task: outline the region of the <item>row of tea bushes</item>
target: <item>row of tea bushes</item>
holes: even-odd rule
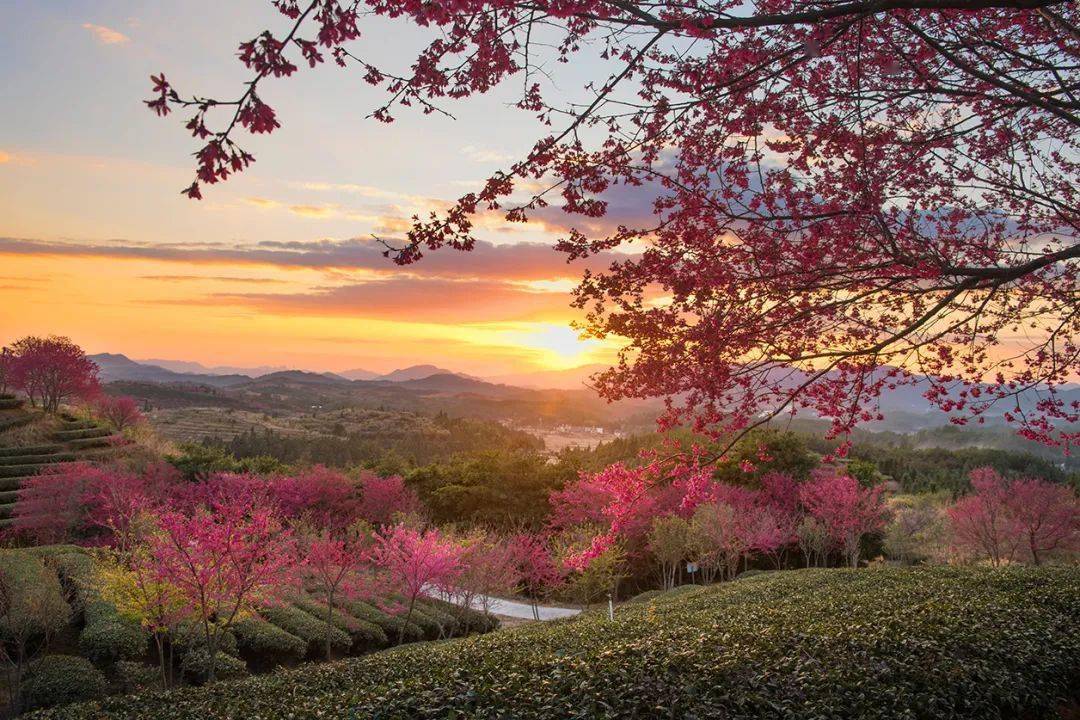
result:
[[[1080,569],[1060,567],[992,569],[934,567],[907,569],[785,571],[649,599],[623,608],[612,622],[602,613],[545,624],[526,625],[497,634],[402,648],[332,664],[317,665],[203,688],[113,698],[37,716],[73,720],[375,717],[380,718],[641,718],[664,717],[745,719],[772,718],[1050,718],[1076,698],[1080,664]]]
[[[11,657],[37,655],[47,638],[50,655],[28,667],[24,707],[33,708],[99,696],[106,693],[160,686],[160,672],[149,634],[136,619],[124,616],[98,592],[93,553],[71,544],[17,549],[0,549],[0,615],[0,648]],[[293,604],[265,608],[259,616],[246,617],[222,637],[214,672],[219,679],[243,677],[251,670],[264,671],[324,657],[326,606],[312,599],[299,599]],[[334,653],[358,655],[396,644],[405,620],[368,603],[355,602],[359,617],[335,607],[331,637]],[[422,626],[409,621],[405,641],[432,639],[452,633],[488,631],[498,624],[489,616],[426,599],[417,602],[416,620],[428,623]],[[211,660],[200,626],[186,622],[173,635],[168,653],[180,678],[193,686],[206,682]],[[67,671],[70,683],[60,682]]]

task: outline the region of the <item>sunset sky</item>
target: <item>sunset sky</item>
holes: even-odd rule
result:
[[[531,115],[506,107],[514,88],[451,106],[458,119],[404,112],[389,126],[364,118],[383,98],[354,72],[327,66],[260,87],[260,95],[277,108],[283,127],[271,137],[240,137],[259,161],[240,177],[210,189],[201,203],[178,194],[193,176],[190,155],[196,146],[175,115],[158,120],[140,102],[150,96],[149,74],[163,71],[182,90],[232,98],[248,74],[235,57],[236,45],[267,27],[279,31],[283,20],[265,0],[187,1],[182,3],[74,2],[23,3],[0,28],[0,63],[4,68],[0,121],[0,343],[27,334],[66,334],[92,352],[123,352],[131,357],[192,360],[211,365],[281,365],[317,370],[369,369],[380,372],[421,361],[486,376],[609,361],[613,347],[575,338],[568,292],[583,269],[551,250],[550,243],[569,227],[569,219],[555,212],[525,226],[486,220],[475,253],[440,252],[405,270],[388,263],[370,238],[399,235],[412,214],[440,208],[528,149],[541,130]],[[423,36],[375,21],[360,46],[370,57],[404,68]],[[613,200],[614,219],[648,213],[648,200],[630,194]]]

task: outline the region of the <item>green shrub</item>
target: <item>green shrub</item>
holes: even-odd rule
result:
[[[569,620],[523,625],[500,633],[422,645],[240,681],[223,692],[199,689],[104,700],[40,717],[69,720],[200,719],[293,717],[468,718],[643,718],[658,717],[758,719],[799,718],[921,719],[1050,718],[1075,695],[1080,655],[1080,567],[1002,568],[929,567],[776,572],[745,583],[726,583],[672,598],[668,603],[630,605],[612,622],[602,613]]]
[[[87,660],[81,657],[66,655],[48,655],[32,665],[22,687],[24,705],[27,709],[48,707],[89,700],[103,696],[106,691],[106,680],[103,674]]]
[[[420,627],[423,634],[423,639],[433,640],[441,637],[441,625],[435,618],[428,614],[419,602],[414,605],[412,613],[409,617],[410,622]],[[407,617],[403,613],[402,618]]]
[[[71,610],[65,599],[57,573],[46,566],[39,556],[20,550],[0,550],[0,575],[7,590],[4,611],[0,616],[0,641],[16,644],[23,643],[35,638],[51,635],[63,629],[70,622]]]
[[[457,615],[440,606],[434,602],[427,599],[422,598],[417,600],[416,606],[426,615],[430,617],[437,622],[441,629],[443,637],[449,637],[455,635],[459,630],[460,623]]]
[[[93,600],[84,606],[85,625],[79,636],[79,647],[81,654],[98,664],[107,664],[122,660],[129,660],[140,657],[147,651],[148,635],[136,620],[120,615],[115,606],[103,600]]]
[[[455,618],[461,632],[467,628],[469,632],[477,632],[486,633],[498,628],[499,622],[495,616],[480,611],[462,607],[444,600],[433,598],[422,598],[417,601],[420,606],[426,610],[432,608],[448,614]]]
[[[146,664],[142,662],[121,660],[116,663],[114,669],[115,675],[125,693],[139,692],[143,690],[161,687],[161,671],[159,667]]]
[[[300,638],[308,643],[308,653],[315,655],[321,653],[326,639],[327,629],[323,621],[296,607],[286,606],[264,608],[260,613],[265,619],[282,629]],[[352,640],[346,632],[336,627],[331,626],[330,631],[331,649],[338,652],[347,652],[351,646]]]
[[[186,621],[179,624],[173,634],[173,643],[178,655],[182,656],[197,649],[205,649],[206,644],[205,631],[201,623],[194,621]],[[235,624],[232,628],[220,633],[218,639],[218,651],[234,656],[238,655],[238,642],[234,633]]]
[[[663,594],[662,590],[653,589],[638,594],[630,598],[626,603],[643,603],[648,602],[658,597]]]
[[[403,617],[391,614],[364,601],[351,601],[342,604],[352,617],[373,623],[382,629],[391,644],[397,642],[403,626],[405,627],[404,642],[412,642],[422,640],[424,636],[423,628],[410,620],[406,625]]]
[[[181,665],[181,671],[184,678],[189,682],[196,685],[200,685],[209,681],[210,661],[210,654],[203,646],[192,649],[184,655]],[[217,652],[214,671],[216,680],[225,680],[239,678],[248,675],[247,665],[243,660],[223,652]]]
[[[355,652],[359,652],[384,647],[388,644],[387,636],[379,626],[373,623],[353,617],[340,607],[335,607],[331,617],[331,624],[349,634],[352,641],[351,649]],[[313,616],[325,624],[327,613],[327,604],[309,599],[301,599],[294,602],[295,606]]]
[[[259,617],[247,617],[235,623],[233,629],[240,654],[251,663],[266,667],[281,664],[288,664],[304,657],[309,644],[304,640]]]

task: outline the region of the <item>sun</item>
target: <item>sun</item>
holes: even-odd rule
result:
[[[601,361],[599,354],[605,350],[604,342],[590,338],[581,338],[578,332],[567,326],[552,324],[541,324],[530,330],[512,333],[512,340],[516,345],[538,352],[537,363],[549,369],[567,369],[590,363]]]

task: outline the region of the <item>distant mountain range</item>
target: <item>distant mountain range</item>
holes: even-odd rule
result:
[[[651,414],[650,422],[660,410],[660,401],[628,401],[609,406],[585,385],[585,379],[605,366],[595,365],[566,370],[507,375],[485,380],[454,372],[431,364],[416,365],[381,374],[358,369],[339,373],[260,368],[241,373],[219,373],[214,370],[240,370],[244,368],[210,368],[194,363],[168,362],[171,367],[132,360],[121,354],[102,354],[89,356],[99,367],[103,382],[177,384],[206,387],[222,391],[237,402],[246,403],[255,397],[262,406],[284,402],[292,407],[338,406],[352,402],[371,403],[407,409],[422,407],[437,411],[484,408],[483,413],[494,419],[532,413],[543,404],[554,406],[542,411],[545,416],[565,418],[571,424],[620,423],[631,417],[636,424]],[[917,381],[883,394],[879,401],[885,420],[863,424],[866,429],[907,433],[948,424],[948,415],[930,406],[923,394],[930,388],[926,381]],[[1031,411],[1041,398],[1035,389],[1024,392],[1019,399],[999,403],[984,415],[986,424],[1001,425],[1006,412],[1016,412],[1017,403],[1023,411]],[[1067,403],[1080,399],[1080,387],[1063,387],[1058,396]],[[815,416],[802,410],[796,415],[808,419]],[[208,372],[192,372],[196,368],[203,368]]]

